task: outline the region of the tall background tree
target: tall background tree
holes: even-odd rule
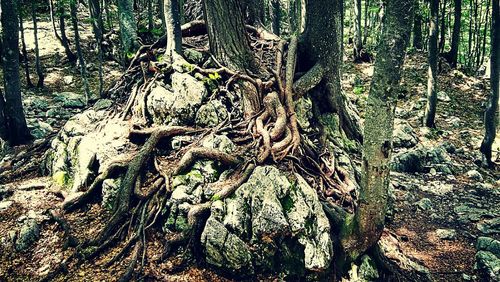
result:
[[[437,103],[437,83],[438,67],[437,69],[438,61],[438,24],[439,18],[438,14],[439,8],[439,0],[430,0],[430,9],[429,28],[428,51],[428,65],[429,63],[428,71],[427,94],[427,103],[425,111],[425,126],[430,127],[435,127],[435,119]]]
[[[134,14],[134,0],[117,0],[118,12],[119,16],[120,34],[123,56],[124,56],[123,60],[125,63],[126,58],[132,56],[134,52],[135,52],[139,45],[138,40],[137,29],[137,25]]]
[[[492,152],[492,146],[495,140],[499,116],[498,109],[500,86],[499,82],[500,78],[500,6],[500,0],[492,0],[492,13],[491,36],[491,57],[490,61],[491,67],[490,79],[491,85],[491,92],[484,116],[485,133],[481,145],[480,150],[485,158],[488,165],[493,167]]]
[[[18,4],[17,0],[1,0],[1,7],[2,39],[3,46],[2,57],[4,88],[4,97],[0,97],[6,101],[0,102],[0,110],[3,110],[3,116],[0,114],[0,122],[3,118],[3,128],[4,132],[0,132],[2,136],[8,140],[11,145],[17,145],[29,142],[32,138],[27,126],[21,99],[21,89],[19,71],[19,21]]]
[[[400,88],[399,84],[407,47],[409,42],[414,8],[414,0],[388,0],[380,43],[377,52],[374,73],[367,102],[366,119],[364,125],[364,135],[361,189],[359,193],[359,204],[353,218],[347,220],[341,235],[341,242],[346,252],[350,258],[354,259],[371,247],[378,241],[384,227],[388,196],[389,182],[389,163],[391,158],[395,107]]]

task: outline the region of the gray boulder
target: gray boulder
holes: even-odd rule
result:
[[[410,125],[406,120],[396,119],[395,121],[395,125],[393,135],[393,141],[394,147],[400,147],[407,148],[414,147],[418,142],[418,140],[415,133],[413,129]]]
[[[121,178],[116,178],[118,179],[107,179],[103,181],[102,186],[102,201],[101,205],[106,209],[110,211],[114,209],[114,205],[116,198],[116,196],[119,190],[121,183]]]
[[[22,223],[17,236],[15,243],[15,248],[17,252],[23,251],[27,249],[35,242],[39,239],[40,235],[40,229],[38,224],[36,220],[32,218],[26,218]]]
[[[69,108],[82,108],[86,106],[85,96],[72,92],[62,92],[60,93],[54,93],[55,96],[54,100],[62,105],[62,107]]]
[[[45,160],[44,166],[52,176],[54,182],[61,186],[69,188],[74,192],[85,189],[95,175],[105,170],[111,162],[120,158],[119,155],[124,155],[128,150],[133,148],[128,141],[129,127],[128,122],[123,121],[119,118],[108,119],[104,118],[108,112],[102,111],[95,111],[90,109],[80,114],[76,115],[67,122],[53,142]],[[99,170],[95,171],[98,166]]]
[[[316,193],[298,174],[294,176],[295,180],[291,182],[285,175],[276,168],[271,166],[257,167],[247,182],[238,189],[233,196],[224,200],[215,201],[212,206],[212,212],[202,234],[202,243],[208,263],[237,274],[251,274],[260,271],[278,270],[285,273],[301,273],[305,270],[323,270],[329,267],[332,257],[332,242],[330,236],[330,225],[323,211]]]
[[[201,105],[203,100],[207,95],[207,91],[203,83],[189,74],[176,72],[171,76],[172,82],[171,87],[155,86],[147,98],[146,105],[147,111],[152,118],[154,123],[168,125],[188,125],[193,124],[197,110]]]
[[[201,106],[197,112],[195,122],[197,126],[204,127],[213,127],[219,124],[228,118],[228,113],[226,107],[218,100],[212,100],[207,103]]]
[[[481,277],[486,280],[496,281],[500,280],[500,241],[487,237],[479,237],[477,241],[476,247],[478,251],[476,254],[476,261],[475,268],[478,272]]]

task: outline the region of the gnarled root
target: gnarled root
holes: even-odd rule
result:
[[[220,151],[216,149],[207,148],[201,147],[203,148],[193,148],[188,150],[184,155],[179,162],[177,167],[174,172],[174,176],[183,172],[188,168],[198,159],[207,159],[216,160],[227,166],[234,166],[240,164],[241,160],[229,154]]]
[[[119,224],[124,218],[128,211],[132,194],[138,177],[141,170],[152,153],[159,141],[163,138],[175,135],[188,133],[195,131],[191,128],[175,126],[171,126],[169,127],[160,127],[145,131],[131,131],[131,134],[150,134],[150,137],[142,148],[127,166],[128,168],[118,192],[116,207],[114,212],[111,218],[107,224],[92,243],[92,245],[100,245],[111,235]]]

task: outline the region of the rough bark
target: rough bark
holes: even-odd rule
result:
[[[428,70],[427,98],[427,103],[425,111],[425,126],[430,127],[435,127],[435,118],[437,102],[437,79],[438,47],[438,18],[439,0],[431,0],[430,5],[429,39],[428,48],[428,61],[429,65]]]
[[[462,11],[461,7],[462,1],[460,0],[454,0],[454,20],[452,36],[451,43],[451,48],[449,54],[449,61],[450,65],[454,68],[457,66],[458,58],[458,53],[460,40],[461,18]]]
[[[211,52],[217,59],[220,62],[226,66],[237,71],[256,70],[256,65],[254,56],[250,48],[249,40],[245,31],[241,7],[239,1],[235,0],[204,0],[204,7],[205,21],[207,24],[207,30],[209,38]]]
[[[181,32],[180,15],[179,4],[178,0],[164,0],[164,8],[163,8],[165,20],[167,44],[166,45],[166,51],[170,57],[173,50],[174,51],[180,54],[182,51],[182,39]]]
[[[492,0],[492,14],[491,37],[491,60],[490,58],[491,70],[490,78],[491,86],[491,94],[484,114],[485,134],[480,149],[485,158],[488,165],[493,167],[492,152],[492,145],[495,141],[497,124],[498,124],[498,109],[500,86],[499,82],[500,78],[500,27],[499,29],[500,21],[500,0]]]
[[[38,77],[37,87],[39,88],[43,87],[44,83],[44,75],[41,64],[40,59],[39,49],[38,36],[37,18],[36,15],[36,5],[35,1],[31,1],[31,7],[33,26],[34,32],[35,54],[35,64],[36,70]]]
[[[204,13],[211,52],[220,63],[237,72],[245,74],[249,71],[255,73],[259,72],[253,53],[250,47],[249,39],[246,33],[241,6],[239,1],[235,0],[203,0]],[[248,118],[260,110],[260,98],[256,87],[247,81],[243,81],[238,84],[242,90],[241,93],[245,117]]]
[[[358,207],[353,218],[349,216],[341,235],[341,243],[348,256],[353,259],[374,245],[378,240],[383,230],[388,196],[389,174],[389,169],[388,165],[390,160],[392,147],[392,135],[394,124],[394,114],[406,50],[410,37],[413,8],[413,0],[388,0],[381,40],[379,44],[375,64],[374,74],[367,102],[367,109],[365,122],[361,189],[359,196]]]
[[[5,112],[5,100],[3,94],[0,90],[0,138],[2,139],[6,139],[8,138],[7,131],[8,131],[6,119],[4,112]]]
[[[4,110],[5,121],[9,143],[13,146],[29,142],[32,138],[27,126],[22,104],[20,87],[19,64],[19,31],[18,4],[16,0],[1,0],[1,7],[2,39],[3,45],[2,57],[4,81],[5,101]]]
[[[133,4],[133,0],[118,0],[117,2],[119,18],[120,34],[121,41],[124,58],[125,62],[127,57],[130,53],[131,55],[139,45],[137,38],[137,28],[134,16]]]
[[[319,63],[323,69],[323,77],[321,83],[327,90],[324,96],[320,97],[318,102],[325,105],[329,111],[338,112],[342,128],[348,137],[360,141],[363,139],[359,117],[351,103],[343,92],[340,84],[342,64],[342,15],[343,5],[342,1],[334,1],[320,0],[306,2],[306,27],[302,39],[303,49],[308,51],[299,59],[303,62],[313,66]]]

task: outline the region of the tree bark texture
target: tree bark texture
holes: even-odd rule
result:
[[[494,143],[496,135],[496,127],[497,129],[499,115],[498,110],[500,86],[499,82],[500,78],[500,27],[499,29],[500,21],[500,0],[492,0],[492,14],[491,37],[491,60],[490,58],[491,70],[490,78],[491,86],[491,94],[484,114],[485,134],[480,149],[483,154],[484,155],[489,166],[493,166],[492,153],[492,144]]]
[[[409,42],[413,17],[413,0],[388,0],[383,30],[377,52],[374,73],[367,102],[367,107],[364,134],[362,173],[362,180],[357,209],[354,217],[348,220],[341,236],[341,243],[348,256],[353,259],[367,250],[377,242],[384,228],[385,214],[387,205],[389,180],[389,163],[391,158],[392,144],[392,136],[394,124],[394,115],[398,93],[400,89],[399,85],[405,57],[405,52]]]
[[[302,39],[303,49],[308,51],[305,52],[306,58],[311,67],[317,64],[321,64],[324,71],[322,82],[326,88],[326,94],[320,99],[323,99],[329,110],[339,114],[341,126],[348,137],[354,140],[362,141],[363,138],[358,114],[353,106],[343,92],[340,81],[341,77],[343,45],[342,44],[342,20],[343,2],[338,0],[332,1],[324,0],[306,1],[306,26]]]
[[[430,19],[429,26],[428,61],[429,65],[428,70],[427,98],[427,103],[425,113],[425,126],[430,127],[435,127],[435,119],[437,103],[437,74],[438,52],[438,20],[439,0],[430,0]]]
[[[164,0],[164,13],[166,28],[166,36],[167,38],[166,51],[170,57],[173,50],[174,51],[180,54],[182,51],[182,37],[181,32],[180,13],[179,4],[178,0]]]
[[[240,1],[236,0],[203,0],[204,11],[210,46],[211,53],[216,57],[219,62],[232,69],[243,72],[247,70],[256,70],[256,66],[255,59],[251,50],[249,40],[246,33]]]
[[[7,130],[8,140],[11,146],[27,143],[32,137],[28,129],[26,122],[22,104],[20,87],[19,64],[19,31],[18,4],[16,0],[1,0],[1,21],[3,30],[2,34],[3,48],[2,57],[4,80],[5,102],[4,108],[5,124],[7,124]]]
[[[31,1],[31,7],[33,26],[34,32],[35,54],[35,64],[36,70],[38,77],[37,87],[39,88],[43,87],[44,83],[44,75],[40,60],[39,48],[38,37],[38,30],[36,12],[36,5],[35,1]]]
[[[353,7],[354,5],[354,38],[353,43],[354,41],[354,58],[356,62],[361,56],[361,52],[363,47],[362,37],[361,24],[361,0],[354,0]]]
[[[119,17],[120,33],[122,47],[124,58],[126,58],[129,54],[133,53],[138,46],[137,37],[137,27],[136,22],[134,17],[133,0],[117,0]]]

